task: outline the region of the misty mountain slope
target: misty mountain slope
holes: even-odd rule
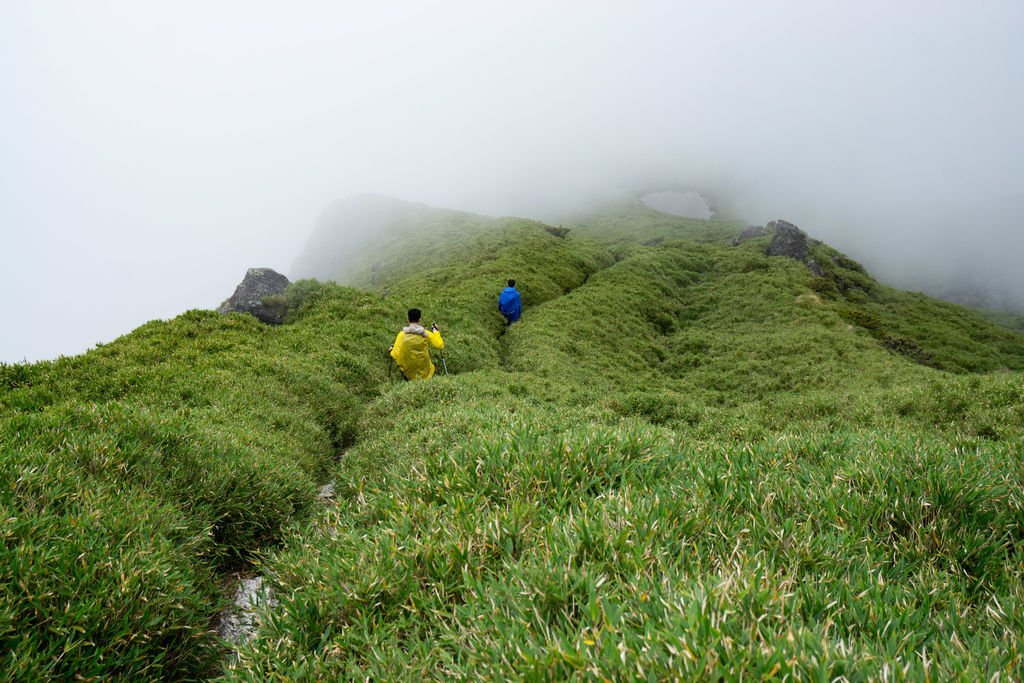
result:
[[[32,365],[0,366],[0,614],[4,674],[12,678],[126,675],[135,678],[202,678],[221,660],[227,679],[328,678],[572,677],[586,670],[621,679],[641,668],[659,678],[743,672],[877,676],[882,664],[921,666],[916,647],[927,647],[941,673],[970,677],[1014,666],[1021,631],[1019,444],[1024,415],[1021,372],[964,372],[993,361],[967,318],[948,329],[929,317],[931,301],[877,287],[851,263],[832,260],[834,291],[815,280],[802,263],[765,256],[765,242],[731,247],[720,224],[665,222],[663,242],[630,241],[620,213],[610,234],[562,235],[534,221],[457,219],[450,242],[440,241],[445,213],[426,212],[441,225],[419,250],[415,238],[393,248],[372,292],[305,280],[289,289],[290,323],[271,329],[246,316],[197,311],[148,325],[82,356]],[[208,628],[221,605],[219,582],[257,557],[282,604],[234,662],[222,657]],[[413,304],[443,325],[450,375],[419,383],[389,382],[387,348]],[[495,298],[509,276],[519,279],[526,303],[523,319],[503,334]],[[885,342],[897,332],[961,372],[942,371]],[[335,502],[324,510],[312,504],[317,486],[329,477],[337,484]],[[881,334],[850,320],[850,310],[875,314]],[[711,658],[679,659],[683,642]],[[891,649],[892,628],[907,645]]]
[[[1024,385],[1020,372],[948,373],[889,347],[843,312],[887,307],[925,341],[939,334],[919,326],[931,303],[889,296],[866,280],[831,297],[818,293],[806,265],[764,255],[764,245],[729,246],[678,239],[646,247],[610,236],[617,259],[556,296],[532,303],[501,338],[506,362],[479,366],[423,383],[396,383],[365,408],[354,445],[333,469],[337,499],[306,528],[300,528],[263,564],[282,601],[266,618],[258,638],[242,646],[222,678],[233,681],[296,677],[398,679],[733,679],[741,676],[874,679],[896,669],[911,677],[989,678],[998,673],[1019,676],[1024,597],[1020,558],[1024,479],[1018,451],[1024,422]],[[387,300],[429,297],[451,318],[486,329],[500,284],[472,278],[455,263],[390,286]],[[970,334],[954,325],[948,352],[958,362],[976,354]],[[540,263],[549,243],[508,245]],[[856,281],[854,264],[842,263],[835,272]]]
[[[823,276],[807,279],[809,288],[821,298],[839,304],[839,310],[847,321],[867,331],[888,349],[906,356],[919,363],[954,372],[985,372],[1003,369],[1024,369],[1024,358],[1019,338],[996,325],[976,311],[918,294],[904,292],[881,284],[860,264],[812,236],[808,241],[809,255],[823,271]],[[617,208],[607,216],[586,219],[586,230],[592,230],[599,239],[613,239],[622,249],[635,242],[659,244],[669,239],[683,239],[722,245],[729,244],[741,228],[734,222],[702,221],[665,215],[643,206],[632,205]],[[772,233],[767,236],[746,242],[735,249],[756,253],[766,254]],[[711,292],[728,291],[709,288]],[[636,237],[630,240],[631,229]]]
[[[259,549],[276,541],[285,522],[307,513],[327,465],[352,438],[363,405],[388,379],[388,348],[410,302],[450,315],[453,371],[498,364],[496,337],[501,320],[478,278],[495,261],[485,278],[502,278],[509,267],[535,276],[528,295],[539,301],[576,286],[601,264],[602,255],[584,246],[574,249],[527,221],[456,272],[402,273],[409,281],[409,295],[388,297],[305,281],[295,284],[299,305],[288,325],[270,329],[247,316],[192,312],[168,322],[154,322],[82,356],[33,365],[0,366],[0,440],[5,536],[13,541],[2,565],[3,632],[13,638],[41,620],[68,636],[3,641],[18,657],[3,668],[17,678],[42,670],[53,676],[116,669],[147,677],[190,677],[205,669],[216,650],[206,627],[222,604],[213,591],[221,573],[247,563]],[[99,644],[105,660],[92,662],[59,657],[61,651],[87,641]],[[146,534],[129,542],[116,534],[135,517]],[[82,542],[64,547],[57,539],[76,532]],[[108,618],[110,601],[126,614],[123,620]],[[444,307],[421,302],[421,292],[445,301]],[[524,244],[536,264],[518,254]],[[79,532],[81,518],[96,522]]]
[[[428,216],[443,216],[449,222],[455,216],[448,211],[374,195],[361,195],[331,204],[321,215],[303,251],[293,264],[292,271],[293,278],[313,277],[324,280],[333,279],[363,255],[375,249],[384,249],[391,239],[413,232],[417,226],[429,220]]]
[[[558,297],[582,284],[591,274],[613,263],[611,253],[591,240],[565,239],[553,235],[544,224],[524,219],[483,217],[461,212],[436,209],[383,198],[371,198],[374,208],[384,208],[375,227],[391,238],[387,245],[370,247],[356,257],[346,256],[344,261],[334,261],[335,273],[331,278],[378,291],[396,309],[420,308],[428,322],[438,321],[446,340],[446,362],[453,373],[497,366],[501,347],[497,339],[505,324],[496,306],[497,293],[509,278],[517,278],[525,306],[533,306]],[[357,207],[366,199],[357,199]]]
[[[460,255],[475,257],[480,249],[465,241],[475,235],[499,232],[521,218],[508,220],[453,210],[437,208],[378,195],[361,195],[336,202],[326,209],[318,220],[313,233],[293,265],[293,278],[314,278],[365,287],[382,286],[395,277],[406,277],[429,267],[451,262]]]
[[[817,424],[835,424],[855,419],[865,424],[893,421],[891,406],[901,389],[928,376],[915,365],[964,373],[1024,368],[1022,338],[995,327],[967,309],[882,286],[858,264],[825,244],[811,240],[811,254],[824,269],[824,277],[814,277],[804,265],[785,258],[767,258],[768,237],[731,247],[738,224],[671,217],[638,204],[616,206],[560,239],[537,223],[507,219],[486,229],[460,219],[448,232],[455,243],[444,242],[430,231],[391,249],[390,262],[420,265],[377,269],[375,276],[394,306],[419,305],[446,329],[448,369],[457,372],[503,366],[543,379],[553,395],[572,395],[576,404],[594,400],[621,413],[692,428],[693,434],[746,437],[782,427],[812,401]],[[509,274],[518,278],[526,307],[525,318],[497,342],[502,320],[495,310],[494,297]],[[868,394],[876,397],[868,414],[849,410]],[[972,430],[992,431],[984,420]]]
[[[372,287],[385,293],[408,290],[430,302],[434,318],[444,310],[463,310],[451,297],[474,296],[479,310],[474,319],[491,318],[485,325],[470,325],[467,318],[453,318],[452,333],[462,336],[454,348],[469,349],[481,342],[501,319],[495,315],[485,316],[487,291],[508,277],[517,277],[527,306],[541,303],[567,290],[576,280],[561,278],[553,290],[550,279],[563,263],[581,265],[586,273],[594,272],[635,251],[679,240],[726,246],[745,226],[734,221],[688,219],[659,212],[638,202],[606,205],[600,212],[572,218],[563,225],[569,227],[568,238],[552,239],[561,229],[522,219],[500,219],[428,207],[383,197],[359,197],[339,203],[323,219],[305,251],[328,263],[335,253],[332,278],[348,284]],[[917,295],[904,294],[881,285],[856,262],[827,245],[811,239],[810,254],[824,271],[824,277],[805,278],[809,292],[829,302],[829,310],[838,310],[847,322],[867,332],[882,346],[922,364],[959,373],[1024,368],[1024,350],[1019,339],[967,309]],[[330,251],[325,245],[342,239],[345,234],[362,243],[377,240],[356,256],[345,249]],[[768,237],[737,246],[738,255],[767,252]],[[468,278],[478,278],[479,288],[456,286]],[[767,268],[767,260],[741,266],[745,268]],[[753,312],[753,321],[764,321],[763,312]]]
[[[650,246],[682,239],[704,243],[728,243],[748,225],[734,220],[688,218],[659,211],[638,201],[604,204],[598,211],[565,217],[563,226],[572,229],[577,235],[590,237],[608,245],[628,245],[639,244]]]

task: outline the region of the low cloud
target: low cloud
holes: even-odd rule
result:
[[[216,308],[251,265],[288,270],[324,208],[340,197],[367,192],[491,214],[541,215],[645,184],[709,188],[751,223],[783,217],[843,250],[895,285],[932,288],[963,282],[997,300],[1021,306],[1024,276],[1010,258],[1023,247],[1018,227],[1024,144],[1019,128],[1024,91],[1024,5],[994,0],[986,3],[763,3],[591,2],[550,3],[444,2],[421,6],[302,2],[279,8],[259,4],[182,2],[167,7],[109,2],[8,4],[0,12],[0,70],[8,95],[0,117],[0,223],[5,233],[2,284],[12,300],[0,338],[0,360],[36,359],[84,351],[151,318],[170,317],[190,307]]]

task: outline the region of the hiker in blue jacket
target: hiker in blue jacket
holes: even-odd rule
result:
[[[502,291],[498,299],[498,307],[500,311],[504,316],[509,324],[519,320],[521,313],[521,304],[520,293],[515,289],[515,279],[509,279],[507,288]]]

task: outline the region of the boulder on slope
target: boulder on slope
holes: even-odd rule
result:
[[[223,314],[234,312],[248,312],[263,322],[276,325],[283,322],[286,311],[285,306],[264,303],[265,297],[283,294],[290,282],[287,277],[269,268],[250,268],[230,298],[223,302],[217,310]]]

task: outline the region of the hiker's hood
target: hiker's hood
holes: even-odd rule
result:
[[[403,329],[403,333],[420,335],[426,337],[427,333],[424,327],[417,323],[412,323]]]

